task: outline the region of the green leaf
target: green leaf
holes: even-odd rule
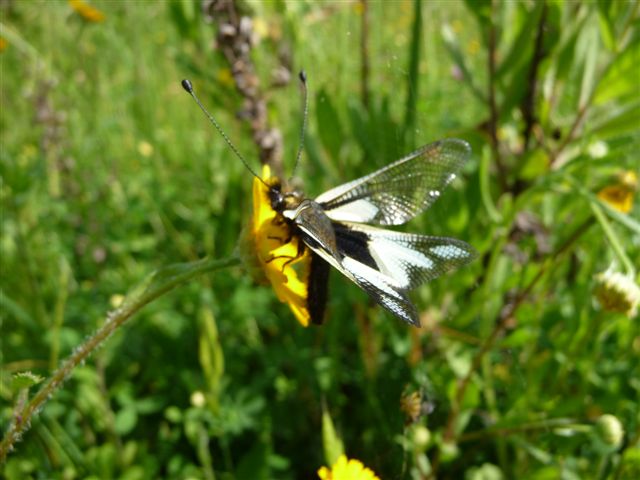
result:
[[[341,455],[344,455],[345,451],[342,440],[336,431],[331,417],[327,409],[323,407],[322,420],[322,437],[325,461],[326,461],[327,465],[333,465]]]
[[[217,324],[211,308],[207,304],[211,296],[210,292],[206,291],[202,293],[204,305],[200,308],[198,313],[199,335],[199,360],[203,370],[209,393],[207,397],[214,411],[218,406],[221,380],[224,373],[224,355],[220,341]]]
[[[526,152],[523,157],[520,164],[520,169],[518,173],[519,178],[526,180],[533,180],[539,177],[541,177],[549,171],[549,156],[542,148],[538,148]]]
[[[593,93],[596,80],[596,65],[600,44],[598,41],[597,29],[591,24],[587,24],[582,34],[579,45],[581,47],[577,55],[584,55],[584,63],[578,108],[581,109],[585,108]]]
[[[588,131],[590,135],[596,136],[603,140],[620,137],[626,134],[633,134],[637,132],[640,124],[640,101],[633,104],[628,104],[618,108],[610,109],[599,117],[601,118],[596,118],[594,123]]]
[[[481,153],[481,157],[479,169],[481,198],[484,206],[491,220],[495,223],[502,223],[502,216],[496,207],[492,197],[490,186],[490,167],[491,153],[489,147],[485,145]]]
[[[486,102],[486,96],[482,89],[477,84],[476,76],[472,74],[459,45],[457,37],[450,25],[445,23],[442,27],[441,32],[444,44],[454,62],[461,72],[464,79],[464,83],[469,87],[478,100],[484,103]]]
[[[267,446],[260,442],[256,442],[253,446],[247,453],[242,456],[235,472],[235,477],[239,480],[268,480],[273,477],[270,476],[268,458],[269,450]]]
[[[617,233],[611,226],[599,205],[599,202],[592,200],[590,203],[591,208],[603,231],[616,255],[620,261],[625,267],[627,271],[630,275],[635,276],[635,270],[634,265],[628,257],[620,239]]]
[[[475,18],[483,32],[486,33],[486,30],[491,21],[491,0],[464,0],[465,6],[469,11]],[[483,40],[486,46],[486,35],[483,35]]]
[[[45,378],[28,371],[24,372],[20,372],[13,375],[11,381],[11,389],[14,393],[26,388],[29,388],[42,382]]]
[[[624,100],[629,101],[635,101],[638,97],[638,66],[640,62],[640,42],[634,42],[617,55],[612,61],[605,73],[598,83],[594,96],[594,104],[597,105],[612,101],[619,103]]]
[[[116,432],[121,435],[125,435],[131,432],[137,423],[138,415],[137,411],[134,404],[124,407],[116,413],[114,427]]]
[[[411,40],[410,45],[409,64],[407,82],[407,97],[405,109],[405,118],[404,127],[410,144],[414,143],[414,137],[419,81],[419,69],[420,53],[422,25],[422,0],[414,0],[414,15]]]
[[[351,131],[353,136],[369,158],[372,156],[375,151],[375,146],[374,142],[375,136],[371,134],[370,118],[368,112],[363,107],[361,103],[352,98],[348,102],[347,107],[349,116]]]
[[[537,28],[544,3],[543,1],[535,3],[532,11],[523,11],[522,14],[525,18],[524,22],[517,35],[515,41],[511,42],[511,47],[509,51],[501,62],[496,71],[496,78],[498,80],[510,72],[514,71],[524,65],[529,66],[533,49],[535,34]],[[520,7],[525,10],[526,6]]]
[[[604,208],[608,215],[621,224],[632,230],[635,234],[640,235],[640,223],[635,220],[628,215],[621,212],[615,209],[606,203],[601,201],[600,203]]]
[[[556,72],[556,78],[559,80],[566,80],[568,76],[572,74],[577,68],[576,63],[579,59],[576,52],[578,40],[587,20],[588,16],[584,14],[582,10],[577,11],[578,18],[564,26],[553,65]]]
[[[550,464],[553,460],[553,455],[530,443],[523,439],[518,437],[514,440],[518,444],[534,458],[543,464]]]
[[[606,48],[613,52],[616,47],[615,30],[612,16],[611,15],[611,8],[612,2],[609,0],[598,0],[597,3],[598,17],[601,37]]]
[[[344,135],[339,116],[331,101],[331,97],[323,89],[317,93],[315,105],[317,114],[318,131],[323,147],[327,150],[334,161],[340,158],[340,152],[344,139]]]

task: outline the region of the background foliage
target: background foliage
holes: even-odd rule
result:
[[[255,286],[241,268],[203,277],[161,298],[115,334],[46,404],[3,467],[5,478],[311,478],[340,446],[385,478],[634,478],[639,471],[640,334],[636,317],[604,310],[594,297],[595,275],[610,267],[634,275],[640,248],[637,199],[629,214],[612,208],[595,197],[604,187],[617,185],[620,172],[638,172],[640,139],[638,2],[467,2],[246,2],[239,9],[252,19],[256,42],[251,53],[267,100],[269,121],[283,131],[285,171],[290,171],[301,119],[297,83],[278,86],[272,72],[306,69],[311,93],[310,126],[299,174],[311,196],[380,167],[423,144],[450,135],[468,140],[475,151],[461,178],[428,213],[410,223],[408,230],[465,239],[481,252],[474,264],[416,291],[424,328],[412,329],[370,305],[361,290],[334,274],[328,322],[320,328],[301,329],[268,287]],[[236,116],[242,103],[224,57],[215,48],[215,29],[196,2],[94,2],[101,19],[64,2],[2,2],[1,208],[2,424],[8,426],[19,392],[12,375],[29,370],[45,377],[104,320],[105,314],[150,271],[171,263],[231,255],[248,213],[251,178],[181,88],[178,81],[187,76],[229,135],[249,159],[255,151],[246,124]],[[363,51],[359,31],[368,18],[369,40]]]

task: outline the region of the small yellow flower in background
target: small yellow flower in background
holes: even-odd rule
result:
[[[284,222],[284,218],[271,207],[268,187],[256,177],[253,183],[253,215],[251,227],[252,250],[255,254],[258,265],[266,278],[271,284],[278,299],[282,302],[287,303],[298,321],[305,327],[309,325],[310,314],[307,308],[308,286],[307,278],[309,274],[310,262],[310,257],[306,250],[304,254],[297,259],[299,239],[291,234],[289,226]],[[271,176],[269,165],[264,165],[262,174],[262,178],[267,185],[274,185],[277,179]]]
[[[318,475],[321,480],[380,480],[373,471],[366,467],[359,461],[354,459],[348,460],[346,456],[341,455],[331,469],[322,466],[318,471]]]
[[[254,32],[258,35],[259,39],[266,38],[269,34],[269,26],[264,19],[258,17],[254,19],[253,26]]]
[[[123,303],[125,298],[124,295],[120,294],[114,294],[110,297],[109,302],[113,308],[117,308],[121,306]]]
[[[150,157],[153,153],[154,149],[152,145],[148,142],[143,140],[139,142],[137,147],[139,154],[143,156],[144,157]]]
[[[83,0],[68,0],[69,5],[73,8],[74,11],[80,15],[83,19],[87,21],[96,23],[104,21],[106,17],[104,13],[89,4]]]
[[[0,52],[2,52],[7,48],[8,44],[8,43],[4,38],[0,37]]]
[[[218,82],[224,86],[231,87],[235,85],[232,73],[230,69],[226,68],[222,68],[217,71],[216,77]]]
[[[468,42],[467,47],[467,52],[469,55],[473,55],[477,54],[480,50],[481,46],[480,42],[476,39],[473,39]]]
[[[595,294],[598,300],[604,309],[608,311],[623,313],[632,318],[636,315],[638,305],[640,302],[640,288],[631,277],[610,269],[597,275],[596,280]]]
[[[618,183],[606,187],[600,190],[597,195],[599,199],[606,203],[613,208],[623,213],[629,213],[633,206],[634,195],[638,187],[638,178],[636,173],[632,171],[625,171],[620,174],[618,178]]]

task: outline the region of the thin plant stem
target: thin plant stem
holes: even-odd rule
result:
[[[618,259],[624,266],[626,272],[630,277],[634,278],[636,272],[633,264],[626,254],[622,245],[611,225],[604,214],[601,208],[595,200],[591,200],[590,205],[591,209],[599,223],[614,252]]]
[[[45,383],[35,396],[16,409],[13,419],[0,444],[0,462],[4,461],[15,444],[30,427],[33,418],[60,387],[71,374],[75,368],[87,359],[89,355],[105,342],[114,331],[145,306],[175,288],[200,275],[240,264],[240,260],[236,255],[230,258],[219,260],[206,259],[198,261],[168,266],[160,269],[153,273],[123,301],[122,306],[107,314],[106,320],[102,326],[70,355]]]
[[[369,35],[370,13],[368,0],[360,0],[360,4],[362,9],[361,21],[360,52],[361,60],[360,79],[361,99],[366,110],[369,110],[370,102],[370,90],[369,81],[370,75],[369,44]]]
[[[462,435],[458,439],[459,443],[481,440],[490,437],[503,436],[516,433],[543,430],[547,431],[552,429],[559,428],[581,430],[591,428],[587,425],[577,423],[574,419],[566,418],[559,418],[557,419],[546,419],[539,421],[508,427],[486,429],[467,433]]]
[[[529,68],[526,93],[521,104],[521,109],[524,121],[523,135],[525,150],[528,150],[532,130],[537,120],[536,118],[535,105],[538,80],[538,74],[540,65],[546,54],[543,44],[543,40],[546,26],[547,6],[546,0],[543,0],[535,39],[534,50],[531,62]]]
[[[506,179],[506,171],[500,150],[498,135],[498,131],[499,113],[496,98],[496,63],[497,51],[496,26],[493,17],[495,9],[495,4],[492,0],[491,5],[491,20],[488,32],[488,100],[490,112],[489,127],[490,141],[492,150],[498,173],[498,179],[502,191],[508,191],[508,187]]]

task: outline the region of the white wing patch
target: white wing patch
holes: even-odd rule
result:
[[[366,256],[363,252],[367,252],[380,272],[393,279],[390,284],[404,290],[410,290],[472,260],[476,255],[475,250],[465,242],[451,238],[420,235],[387,230],[356,223],[343,223],[344,228],[336,228],[338,250],[345,256]],[[354,244],[360,247],[354,248]]]
[[[386,294],[393,297],[401,298],[401,294],[396,290],[401,287],[397,283],[395,279],[384,274],[350,257],[345,257],[342,263],[343,267],[349,272],[355,276],[365,280],[375,286]]]
[[[325,212],[332,220],[344,222],[354,222],[365,223],[375,218],[379,211],[379,208],[374,204],[364,199],[358,199]],[[323,196],[317,198],[319,199]]]
[[[378,303],[389,311],[403,320],[411,324],[419,327],[420,325],[417,312],[414,306],[408,298],[404,290],[399,288],[395,283],[394,279],[389,277],[374,269],[350,257],[343,258],[344,275],[351,278],[373,298]]]
[[[410,268],[431,269],[434,267],[434,262],[418,250],[408,247],[399,242],[387,238],[377,237],[379,238],[372,237],[369,243],[369,252],[382,272],[395,279],[401,289],[409,289],[411,284]]]
[[[469,256],[469,252],[455,245],[450,244],[448,245],[439,245],[431,248],[430,250],[433,254],[445,259],[458,258],[465,258]]]
[[[331,200],[342,195],[352,189],[357,184],[361,183],[362,178],[360,178],[346,183],[333,188],[323,193],[314,200],[319,203],[323,203]]]
[[[470,146],[464,141],[456,139],[445,139],[422,147],[397,161],[373,173],[334,188],[318,196],[315,201],[321,205],[329,217],[336,221],[346,221],[384,225],[398,225],[404,223],[429,207],[441,196],[443,190],[456,176],[470,154]]]

